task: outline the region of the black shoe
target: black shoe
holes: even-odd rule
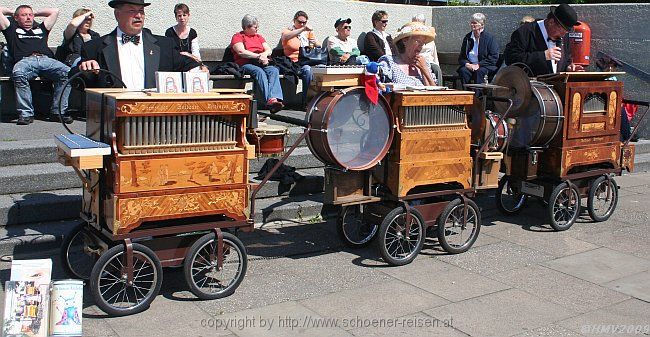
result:
[[[32,117],[19,117],[16,123],[18,125],[28,125],[32,123],[33,123],[34,118]]]
[[[50,121],[56,122],[60,122],[62,117],[63,122],[67,124],[72,124],[74,120],[71,116],[67,115],[63,115],[60,119],[60,115],[56,114],[51,114],[49,118]]]

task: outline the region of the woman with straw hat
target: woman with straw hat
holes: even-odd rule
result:
[[[417,22],[410,22],[402,27],[393,41],[395,44],[397,54],[393,55],[384,55],[379,60],[379,64],[384,75],[392,82],[406,85],[417,86],[432,86],[437,85],[436,77],[432,73],[429,65],[424,57],[420,54],[424,45],[434,40],[435,36],[430,27]]]

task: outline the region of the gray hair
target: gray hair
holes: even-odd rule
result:
[[[486,16],[482,13],[475,13],[471,15],[470,19],[471,21],[475,21],[481,24],[481,25],[485,25]]]
[[[419,22],[425,24],[426,22],[426,18],[424,14],[418,14],[412,17],[412,22]]]
[[[257,25],[258,25],[258,21],[257,17],[253,16],[249,14],[246,14],[242,19],[242,29],[245,29],[252,26]]]

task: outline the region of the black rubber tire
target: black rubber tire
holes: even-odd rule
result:
[[[64,271],[71,277],[77,279],[81,279],[85,281],[89,281],[92,269],[96,262],[97,258],[84,253],[85,245],[90,244],[94,242],[89,235],[86,228],[87,224],[83,222],[75,226],[64,239],[60,251],[60,256]],[[91,249],[99,249],[99,246],[95,247]]]
[[[351,248],[360,248],[368,246],[376,236],[379,228],[379,224],[368,224],[363,221],[363,205],[342,206],[337,221],[337,233],[341,241],[343,241],[345,245]]]
[[[515,194],[509,193],[512,192],[511,185],[514,179],[508,176],[503,176],[499,181],[498,187],[495,193],[495,199],[497,208],[502,214],[507,215],[514,215],[520,212],[526,204],[527,196],[521,193]],[[504,200],[504,189],[507,193],[508,191],[507,196],[514,195],[514,197],[511,197],[514,205],[511,205]]]
[[[608,220],[615,210],[618,202],[618,187],[614,179],[610,178],[609,180],[604,176],[600,176],[593,181],[590,186],[587,203],[587,206],[590,217],[597,222],[602,222]],[[594,202],[605,199],[607,203],[606,197],[608,187],[611,192],[611,198],[605,212],[597,210]],[[601,195],[605,192],[605,196]]]
[[[123,245],[114,246],[102,254],[96,263],[92,271],[90,281],[91,294],[95,300],[96,305],[110,316],[124,316],[138,313],[146,310],[158,294],[161,287],[163,277],[161,263],[153,251],[144,245],[133,243],[134,273],[134,286],[128,286],[118,267],[123,264],[122,257],[125,253]],[[118,307],[114,305],[120,297],[130,302],[129,290],[136,301],[135,305],[123,307]],[[117,294],[113,288],[116,284],[121,289]],[[138,293],[144,297],[139,302],[136,298]],[[117,297],[116,302],[110,303],[113,297]]]
[[[385,216],[379,229],[379,233],[377,243],[378,249],[384,261],[391,265],[398,266],[405,265],[413,261],[421,251],[424,241],[426,235],[424,225],[425,223],[420,213],[413,208],[410,208],[411,216],[411,231],[407,238],[404,232],[405,218],[406,214],[404,208],[400,206],[392,210]],[[405,255],[401,257],[391,252],[391,248],[401,248]]]
[[[189,248],[186,254],[184,262],[184,275],[191,292],[200,299],[216,299],[226,297],[234,293],[243,280],[247,269],[247,257],[246,250],[242,242],[235,236],[229,233],[223,232],[223,252],[224,256],[222,269],[216,272],[216,261],[209,261],[211,253],[216,257],[216,250],[215,233],[210,233],[202,236]],[[208,274],[219,273],[224,276],[224,271],[234,269],[233,277],[230,279],[225,287],[221,283],[221,276],[217,283],[219,288],[212,288],[213,282],[212,281],[206,290],[205,285],[208,279],[217,280],[217,278]],[[201,285],[197,284],[203,280],[205,280]]]
[[[549,198],[548,209],[548,214],[551,227],[557,231],[563,231],[569,229],[576,221],[580,213],[580,205],[581,199],[580,194],[575,185],[571,185],[571,188],[567,182],[562,182],[554,188]],[[573,205],[569,201],[571,193],[574,201]]]
[[[472,223],[472,227],[470,232],[466,239],[462,241],[463,233],[469,228],[463,228],[463,213],[464,205],[462,199],[458,198],[449,202],[438,219],[437,224],[437,234],[439,243],[446,252],[453,254],[457,254],[465,252],[470,249],[477,239],[480,232],[481,224],[481,217],[480,210],[474,201],[467,199],[468,208],[467,223]],[[453,228],[456,229],[460,228],[460,236],[462,243],[449,243],[449,235]],[[447,226],[451,219],[453,226]]]

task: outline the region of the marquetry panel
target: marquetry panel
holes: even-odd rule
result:
[[[121,234],[130,232],[146,221],[180,218],[191,216],[218,214],[224,214],[230,217],[242,218],[247,216],[247,192],[245,188],[227,190],[177,194],[158,196],[127,198],[115,197],[116,203],[115,211],[116,218],[113,224],[113,233]]]
[[[618,135],[620,127],[620,93],[622,90],[622,83],[614,81],[596,81],[592,82],[572,82],[566,83],[566,94],[561,96],[566,97],[570,97],[566,103],[565,111],[567,119],[565,125],[567,128],[566,139],[590,138],[595,137],[613,135]]]
[[[438,131],[404,132],[396,134],[393,146],[390,152],[390,160],[398,162],[412,162],[463,157],[469,156],[471,139],[470,138],[471,130],[467,129],[460,130]]]
[[[621,148],[620,141],[613,143],[608,143],[583,147],[561,148],[550,149],[544,152],[544,155],[540,159],[544,173],[562,177],[569,173],[569,171],[577,167],[587,167],[599,164],[608,163],[617,168],[620,162]]]
[[[219,114],[223,115],[236,114],[248,114],[249,108],[250,100],[246,99],[231,99],[225,98],[222,100],[197,100],[175,101],[120,101],[117,105],[117,117],[143,115],[143,116],[155,114],[159,115],[174,114],[172,115],[195,114]]]
[[[244,152],[235,154],[227,154],[200,156],[192,156],[165,158],[153,158],[137,160],[123,160],[119,162],[119,168],[117,172],[119,184],[116,188],[117,193],[141,192],[145,191],[168,190],[180,188],[215,186],[231,184],[240,184],[246,182],[246,176],[248,172],[247,161],[244,157]]]
[[[471,179],[472,160],[468,155],[460,158],[441,159],[433,161],[403,163],[387,162],[388,169],[387,185],[394,195],[400,197],[405,196],[409,191],[415,187],[443,183],[455,182],[459,183],[465,188],[469,188]]]

